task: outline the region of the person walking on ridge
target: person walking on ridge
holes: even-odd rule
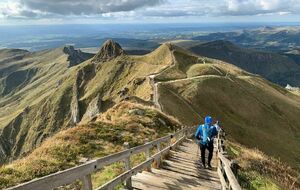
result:
[[[204,168],[206,168],[205,155],[206,148],[209,152],[208,159],[208,168],[212,168],[211,164],[212,156],[213,158],[214,139],[217,136],[218,132],[216,128],[212,123],[212,119],[210,116],[206,116],[205,119],[205,123],[199,126],[195,134],[195,138],[199,140],[199,144],[201,153],[201,160]]]

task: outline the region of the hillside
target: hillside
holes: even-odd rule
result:
[[[125,101],[109,109],[105,114],[98,116],[92,121],[60,132],[43,142],[40,147],[36,149],[29,155],[12,163],[0,168],[0,189],[39,177],[80,164],[81,160],[88,160],[108,155],[120,151],[124,149],[123,142],[129,142],[131,147],[143,144],[146,138],[150,141],[166,135],[171,132],[179,128],[181,124],[177,121],[170,117],[153,108],[140,105],[133,102]],[[94,184],[96,187],[119,174],[122,170],[122,164],[116,164],[106,168],[93,176]],[[140,154],[133,161],[144,159]],[[72,184],[76,186],[77,184]]]
[[[13,159],[25,154],[35,148],[45,139],[61,129],[73,126],[83,120],[93,117],[95,114],[103,112],[125,98],[136,97],[146,102],[151,99],[152,88],[147,75],[158,72],[170,64],[170,53],[164,50],[167,46],[162,46],[158,53],[154,52],[146,56],[127,56],[126,53],[113,55],[115,52],[109,52],[112,46],[116,52],[123,51],[120,46],[111,41],[107,41],[103,46],[104,48],[95,57],[80,64],[70,67],[70,56],[63,52],[64,48],[61,48],[34,53],[30,53],[25,57],[19,61],[16,60],[8,65],[25,65],[8,73],[2,79],[1,88],[3,93],[0,99],[0,104],[2,108],[0,111],[0,163],[8,160],[8,158]],[[15,81],[17,74],[24,76],[21,80]],[[106,59],[108,55],[112,56],[111,59]],[[163,57],[160,62],[155,61]],[[6,89],[11,89],[8,93]]]
[[[0,50],[0,58],[1,62],[0,73],[0,104],[1,108],[0,113],[0,163],[4,161],[9,156],[12,158],[30,150],[38,144],[45,138],[55,131],[61,126],[67,125],[69,122],[67,118],[69,108],[66,105],[69,100],[71,89],[67,82],[64,82],[68,76],[67,72],[73,70],[72,67],[80,63],[84,60],[90,58],[90,54],[83,53],[74,49],[73,47],[64,47],[51,50],[47,50],[32,53],[21,50],[7,50],[9,49]]]
[[[227,133],[234,139],[242,144],[253,148],[255,147],[269,155],[282,160],[299,169],[299,159],[300,151],[294,148],[299,146],[300,124],[299,118],[300,110],[300,98],[281,87],[271,83],[259,76],[244,71],[233,65],[211,59],[201,59],[177,47],[174,53],[176,61],[174,66],[155,78],[158,84],[159,102],[164,112],[176,117],[182,122],[187,125],[198,124],[206,114],[210,114],[216,119],[221,120]],[[199,59],[206,63],[199,62]]]
[[[265,78],[269,80],[282,86],[287,86],[285,85],[290,84],[293,86],[300,86],[300,66],[292,59],[287,56],[274,53],[265,52],[247,48],[239,47],[228,41],[217,40],[219,41],[214,41],[200,44],[189,47],[189,50],[198,55],[218,59],[235,65],[249,72],[261,75]]]
[[[206,35],[197,36],[192,39],[195,40],[206,41],[210,41],[221,40],[230,41],[236,44],[251,48],[259,49],[264,50],[275,52],[283,52],[290,51],[297,48],[300,44],[299,35],[300,34],[299,30],[299,26],[276,26],[272,27],[267,26],[261,27],[253,29],[248,29],[235,31],[225,32],[210,33]]]
[[[41,142],[52,145],[56,140],[54,135],[67,135],[65,140],[69,140],[68,130],[71,134],[77,129],[81,131],[76,138],[74,144],[78,143],[81,138],[85,138],[85,131],[95,125],[100,128],[104,126],[96,122],[109,123],[108,128],[113,129],[123,123],[130,123],[133,131],[129,140],[134,141],[131,137],[137,134],[141,129],[154,127],[156,131],[163,130],[164,123],[172,122],[164,114],[170,115],[185,125],[195,125],[203,122],[203,117],[208,114],[221,121],[230,139],[250,148],[257,148],[269,156],[279,159],[294,168],[299,170],[300,150],[294,147],[300,147],[300,97],[279,86],[274,84],[255,74],[250,73],[238,67],[226,62],[204,56],[197,56],[184,49],[168,43],[162,45],[152,52],[142,56],[132,56],[125,52],[118,43],[108,40],[94,57],[74,65],[70,67],[69,54],[64,53],[63,48],[33,53],[27,52],[20,52],[24,58],[13,61],[10,65],[18,65],[2,76],[2,89],[10,87],[9,93],[1,95],[0,100],[0,153],[1,163],[28,155],[27,160],[33,155],[43,150],[46,146]],[[46,162],[46,166],[51,168],[46,171],[42,170],[39,176],[79,163],[77,155],[85,155],[89,157],[105,155],[107,150],[103,149],[96,154],[94,148],[97,144],[86,148],[92,152],[81,152],[81,141],[75,149],[76,157],[72,152],[70,162],[66,163],[62,162],[54,154],[53,163]],[[106,136],[97,133],[95,138],[111,142],[110,147],[118,147],[119,136],[116,132],[126,135],[127,126],[122,126]],[[133,111],[138,115],[143,113],[141,117],[127,117],[129,112],[128,108],[133,106],[126,101],[135,102],[134,107],[140,109],[153,110],[154,105],[165,113],[163,114],[156,110],[152,111]],[[8,168],[16,168],[18,174],[30,169],[17,160]],[[23,76],[25,80],[13,81],[12,85],[7,85],[8,78],[13,72]],[[137,144],[142,143],[144,138],[153,138],[158,137],[160,132],[141,135]],[[3,179],[7,184],[14,175]],[[18,180],[27,180],[31,178],[24,174],[25,178],[18,178]],[[179,123],[175,121],[167,127]],[[36,160],[42,163],[46,160]],[[2,172],[7,173],[6,167]],[[86,126],[83,130],[80,126]]]

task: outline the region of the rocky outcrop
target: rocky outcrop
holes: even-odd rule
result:
[[[77,79],[73,86],[73,91],[71,105],[71,119],[73,123],[74,124],[78,123],[80,120],[79,103],[79,99],[78,95],[79,97],[78,88],[78,82],[76,81],[78,81]]]
[[[107,40],[102,46],[100,50],[94,57],[92,61],[95,62],[103,62],[108,61],[122,55],[124,55],[126,54],[124,50],[122,49],[120,45],[112,40]]]
[[[16,143],[18,134],[19,134],[20,128],[23,118],[23,112],[22,112],[14,119],[1,131],[0,132],[0,164],[5,162],[12,153],[12,149],[13,149]]]
[[[76,50],[75,51],[74,46],[66,46],[63,48],[63,52],[68,55],[69,66],[67,67],[71,67],[79,64],[93,57],[93,54],[85,53],[80,50]]]
[[[99,94],[89,103],[89,104],[87,109],[82,119],[83,120],[90,119],[94,117],[95,116],[100,113],[102,104],[102,100]]]
[[[78,123],[81,119],[83,110],[80,110],[80,103],[79,101],[80,97],[83,93],[84,87],[90,79],[91,80],[96,74],[96,69],[94,64],[88,64],[78,71],[75,82],[73,85],[73,91],[71,105],[71,118],[74,124]]]

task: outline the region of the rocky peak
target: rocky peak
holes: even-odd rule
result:
[[[70,45],[66,45],[63,49],[63,51],[64,53],[69,55],[77,53],[74,47],[75,46]]]
[[[114,40],[107,40],[102,46],[99,52],[97,53],[93,59],[93,62],[101,62],[108,61],[121,55],[125,55],[126,54],[125,52],[118,43],[113,41]]]
[[[63,52],[68,55],[69,67],[71,67],[79,64],[86,60],[91,58],[92,56],[92,54],[82,52],[81,50],[77,50],[73,47],[75,46],[73,46],[68,45],[63,48]]]

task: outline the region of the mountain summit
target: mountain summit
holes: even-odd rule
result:
[[[102,46],[100,50],[95,56],[92,61],[95,62],[99,62],[108,61],[121,55],[125,55],[126,54],[125,52],[119,44],[110,39],[111,40],[107,40]]]
[[[73,45],[72,47],[68,45],[63,48],[63,52],[68,55],[67,61],[69,62],[68,68],[69,67],[75,66],[83,62],[88,59],[92,58],[93,56],[93,54],[85,53],[80,50],[76,50]]]

